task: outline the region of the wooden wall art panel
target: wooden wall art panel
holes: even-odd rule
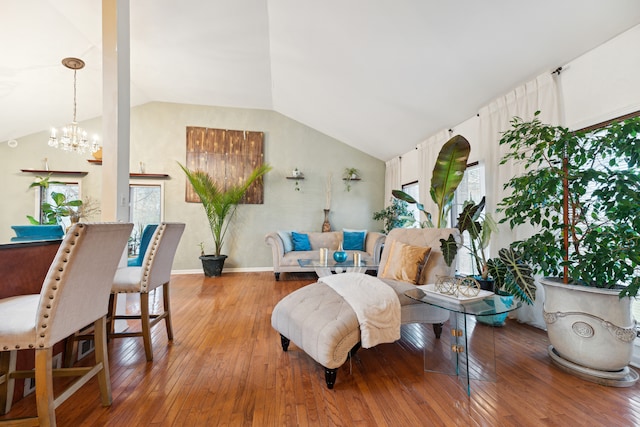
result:
[[[255,168],[263,164],[264,133],[251,131],[215,129],[199,127],[187,127],[186,134],[186,166],[191,170],[202,170],[212,177],[213,181],[225,190],[233,185],[238,185],[243,182]],[[248,204],[264,204],[263,180],[259,179],[252,184],[241,203]],[[201,201],[187,180],[185,200],[189,202],[197,202]]]

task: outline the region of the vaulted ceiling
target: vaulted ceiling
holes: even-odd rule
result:
[[[404,0],[130,0],[131,100],[133,106],[155,101],[274,110],[385,161],[411,150],[416,144],[440,129],[451,127],[473,116],[483,105],[520,84],[564,64],[640,23],[640,0],[540,0],[536,2],[505,0],[480,1]],[[88,66],[78,73],[78,120],[102,116],[102,82],[101,0],[0,0],[0,142],[67,124],[72,116],[73,73],[61,65],[61,59],[70,56],[82,58]]]

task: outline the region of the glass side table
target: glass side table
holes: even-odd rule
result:
[[[504,297],[491,293],[487,296],[465,301],[427,290],[431,285],[427,285],[422,289],[418,287],[405,292],[406,296],[417,301],[450,311],[449,321],[444,324],[441,338],[424,344],[424,371],[436,372],[458,377],[470,396],[470,379],[496,382],[494,328],[491,321],[479,322],[479,318],[489,319],[509,312],[521,307],[522,303],[510,296]]]
[[[368,263],[362,259],[358,265],[354,265],[353,259],[340,263],[336,262],[332,259],[327,261],[326,263],[322,263],[317,260],[311,259],[298,259],[298,264],[302,267],[313,267],[318,277],[324,277],[336,273],[352,272],[361,273],[366,273],[366,271],[371,270],[377,271],[378,264]]]

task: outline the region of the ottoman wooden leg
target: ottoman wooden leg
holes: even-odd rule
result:
[[[325,367],[325,379],[328,389],[333,389],[336,380],[337,372],[337,368],[330,369]]]
[[[284,336],[285,335],[280,334],[281,340],[281,345],[284,352],[288,351],[288,347],[290,343],[290,340]]]

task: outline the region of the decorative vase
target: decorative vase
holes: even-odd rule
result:
[[[346,261],[348,256],[348,254],[343,250],[343,246],[340,242],[338,250],[334,252],[333,256],[334,260],[338,263],[342,263]]]
[[[504,326],[508,313],[503,313],[494,315],[486,316],[477,316],[476,319],[480,322],[488,325],[497,327]],[[502,302],[505,306],[509,307],[514,305],[514,296],[505,293],[500,291],[495,291],[496,295],[500,295],[499,296]],[[494,307],[494,301],[487,298],[486,302],[489,306]],[[487,289],[481,288],[481,289],[493,291],[493,283],[491,289]]]
[[[331,231],[331,225],[329,221],[329,217],[330,209],[324,209],[324,221],[322,225],[322,232],[327,232]]]
[[[631,359],[636,331],[632,313],[630,298],[619,298],[618,290],[563,284],[560,280],[545,278],[540,281],[544,288],[545,295],[543,313],[550,344],[548,352],[553,362],[564,370],[580,377],[603,385],[623,387],[632,386],[639,378],[638,374],[627,366]]]

